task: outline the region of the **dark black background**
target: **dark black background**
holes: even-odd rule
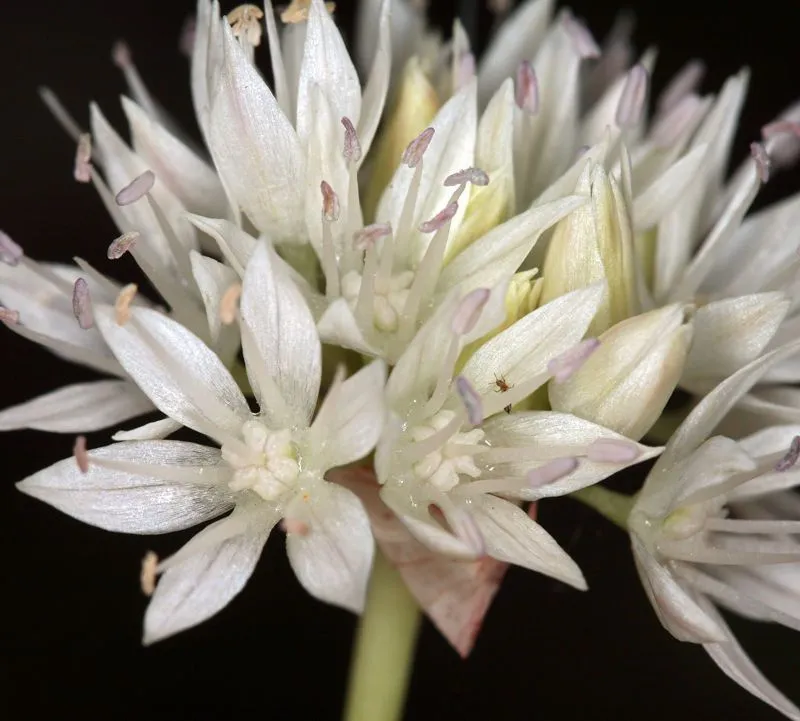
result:
[[[0,716],[7,719],[133,719],[179,717],[203,719],[336,719],[343,699],[354,618],[316,602],[303,593],[288,569],[280,537],[273,538],[248,588],[215,620],[147,650],[138,645],[145,599],[138,590],[139,561],[148,548],[164,555],[176,549],[190,534],[145,538],[110,534],[79,523],[15,491],[14,481],[71,453],[72,437],[25,432],[0,435],[3,588]],[[638,583],[624,534],[568,499],[541,503],[540,518],[582,566],[592,590],[582,595],[532,573],[512,569],[488,617],[472,657],[464,663],[428,624],[423,630],[409,697],[407,718],[416,721],[466,719],[777,719],[778,715],[727,680],[699,648],[675,642],[658,624]],[[119,128],[124,126],[116,98],[124,83],[108,58],[113,40],[126,37],[153,94],[193,129],[186,60],[177,53],[178,32],[191,7],[189,0],[139,0],[133,3],[50,0],[16,3],[4,0],[0,32],[0,226],[38,257],[65,261],[78,252],[108,270],[103,254],[115,231],[92,190],[71,181],[73,147],[49,117],[35,94],[36,85],[49,83],[85,124],[87,100],[96,99]],[[654,81],[659,86],[690,57],[704,57],[710,66],[704,89],[713,89],[746,62],[753,70],[751,90],[737,142],[737,157],[743,156],[759,127],[799,95],[797,40],[800,11],[795,3],[715,4],[695,0],[639,1],[629,5],[638,17],[638,48],[655,42],[661,49]],[[92,379],[89,372],[66,365],[8,332],[2,333],[2,407],[69,382]],[[800,640],[781,628],[737,622],[741,638],[768,676],[800,702]],[[600,36],[609,27],[616,8],[608,3],[580,0],[572,6]],[[772,182],[763,196],[780,197],[798,184],[796,171]],[[452,17],[455,4],[434,2],[437,18]],[[347,27],[352,20],[353,8],[343,1],[337,14]],[[98,433],[89,446],[104,441]]]

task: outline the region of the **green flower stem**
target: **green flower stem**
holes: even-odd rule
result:
[[[408,591],[399,574],[380,552],[376,551],[364,612],[359,623],[351,666],[344,721],[397,721],[401,718],[421,619],[419,606]]]
[[[592,508],[622,529],[627,531],[627,520],[635,501],[635,497],[609,490],[599,485],[595,485],[573,492],[570,496]]]

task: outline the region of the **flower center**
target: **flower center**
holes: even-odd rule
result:
[[[398,329],[400,315],[408,297],[409,291],[415,276],[413,271],[407,270],[383,280],[377,276],[375,281],[373,305],[373,322],[376,328],[385,332],[394,332]],[[349,272],[342,278],[341,285],[342,296],[346,299],[351,309],[355,310],[363,279],[362,275],[354,270]]]
[[[300,473],[296,447],[292,440],[291,430],[272,431],[258,421],[247,421],[242,428],[243,443],[233,446],[229,444],[223,445],[221,452],[223,459],[235,470],[229,486],[233,491],[252,490],[266,500],[273,501],[292,489]]]
[[[460,483],[460,473],[475,478],[481,476],[481,471],[474,462],[473,455],[479,451],[478,447],[485,435],[482,430],[476,428],[465,433],[456,432],[443,444],[414,465],[413,470],[419,480],[428,482],[440,491],[448,492]],[[441,410],[424,424],[411,428],[411,435],[414,441],[421,442],[445,428],[456,415],[450,410]]]

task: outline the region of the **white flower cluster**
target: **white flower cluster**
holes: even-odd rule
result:
[[[23,480],[18,488],[87,523],[115,531],[146,534],[178,530],[215,519],[172,557],[143,563],[143,588],[153,595],[145,618],[145,643],[198,624],[222,608],[243,588],[276,524],[286,533],[289,562],[309,594],[357,612],[362,609],[378,533],[364,493],[379,491],[381,507],[400,521],[408,539],[447,559],[512,562],[585,590],[581,570],[535,519],[535,501],[586,490],[624,468],[661,455],[625,515],[643,584],[663,624],[678,639],[701,644],[727,675],[793,719],[800,711],[763,678],[733,637],[715,606],[800,628],[800,502],[791,489],[800,482],[800,345],[795,341],[800,317],[799,196],[744,218],[763,181],[800,153],[800,106],[768,125],[739,170],[726,179],[728,156],[748,82],[745,72],[730,79],[716,96],[698,93],[703,68],[690,63],[647,110],[654,52],[635,60],[627,36],[614,32],[602,49],[569,10],[554,15],[553,0],[528,0],[500,27],[479,63],[458,21],[448,43],[429,30],[417,5],[406,0],[365,0],[360,10],[359,73],[324,2],[295,0],[277,17],[271,6],[242,5],[223,17],[217,0],[199,0],[190,48],[192,96],[208,156],[198,150],[147,92],[124,45],[114,49],[134,99],[122,99],[132,138],[129,146],[92,105],[90,133],[83,133],[48,90],[43,98],[76,141],[75,179],[93,186],[121,232],[108,248],[110,262],[130,254],[162,298],[156,303],[83,262],[70,267],[32,261],[12,239],[0,232],[0,318],[10,330],[113,378],[65,387],[0,413],[0,426],[79,434],[113,428],[113,444],[88,450],[80,435],[73,456]],[[677,387],[693,398],[693,408],[665,447],[642,445]],[[274,84],[269,88],[255,62],[265,30]],[[166,439],[183,427],[204,435],[212,445]],[[372,471],[375,487],[355,491],[351,475]],[[160,419],[121,431],[119,425],[154,410]],[[711,435],[723,421],[739,440]]]

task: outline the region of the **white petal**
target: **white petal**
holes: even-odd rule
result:
[[[205,306],[211,340],[215,343],[219,338],[221,328],[220,303],[224,294],[234,283],[238,282],[238,276],[234,270],[213,259],[192,251],[190,257],[194,278]]]
[[[645,591],[662,625],[678,640],[696,643],[723,640],[726,636],[725,631],[713,616],[695,602],[669,570],[657,562],[637,536],[632,534],[631,539],[635,564]]]
[[[378,43],[367,82],[364,89],[361,116],[358,125],[358,135],[362,150],[362,161],[366,156],[371,146],[382,115],[387,97],[392,67],[391,23],[391,0],[382,0],[378,22]],[[368,34],[374,34],[371,27]]]
[[[344,298],[339,298],[329,305],[318,322],[318,331],[322,340],[326,343],[338,345],[371,356],[380,356],[380,350],[369,343],[363,335],[351,310]]]
[[[189,212],[212,216],[225,216],[228,211],[228,202],[223,188],[215,171],[190,148],[160,125],[135,103],[123,96],[122,105],[130,125],[132,143],[135,151],[156,175],[175,195]]]
[[[242,589],[252,574],[270,532],[279,518],[276,514],[265,513],[254,518],[249,525],[232,537],[228,537],[214,545],[208,546],[207,537],[222,530],[224,525],[235,523],[235,515],[206,528],[189,541],[180,553],[188,556],[183,562],[169,568],[161,578],[145,615],[144,643],[149,644],[201,623],[222,610]],[[192,554],[193,546],[199,549]]]
[[[493,496],[485,496],[476,501],[473,516],[483,536],[488,554],[499,560],[506,561],[539,572],[568,584],[580,590],[585,590],[587,586],[584,577],[577,565],[549,534],[516,505]]]
[[[184,327],[160,313],[148,309],[132,308],[129,322],[119,325],[111,308],[102,306],[95,309],[96,322],[106,340],[123,366],[142,390],[162,412],[190,428],[219,439],[219,432],[238,435],[242,424],[251,416],[247,402],[233,379],[218,357],[203,342]]]
[[[577,208],[585,204],[588,199],[583,196],[572,195],[544,204],[535,206],[503,223],[472,243],[445,266],[439,279],[436,291],[440,296],[458,285],[464,293],[479,287],[493,288],[503,277],[509,277],[518,270],[544,231]]]
[[[714,301],[699,308],[694,316],[694,337],[686,363],[683,379],[690,389],[692,381],[725,378],[759,356],[773,337],[789,309],[790,301],[783,293],[765,293]]]
[[[289,88],[277,26],[275,20],[275,14],[271,0],[266,0],[264,4],[266,24],[271,66],[274,79],[276,99],[281,109],[287,118],[294,118],[292,93]]]
[[[196,444],[174,441],[117,443],[90,451],[89,472],[82,474],[73,456],[61,461],[29,477],[17,484],[20,490],[47,503],[79,520],[111,531],[142,534],[165,533],[187,528],[215,517],[228,510],[233,502],[228,487],[204,480],[204,471],[219,470],[226,472],[219,450]],[[155,476],[140,475],[101,467],[90,462],[92,458],[120,461],[178,470],[197,478],[195,482],[164,481]]]
[[[248,375],[264,415],[281,420],[280,427],[297,424],[307,426],[317,402],[321,375],[321,345],[314,321],[309,309],[299,290],[275,260],[275,252],[262,242],[256,249],[246,270],[240,306],[244,349]]]
[[[291,533],[287,535],[287,551],[290,563],[302,585],[314,597],[358,613],[362,612],[374,550],[374,543],[367,514],[358,498],[350,491],[334,484],[323,482],[309,491],[309,499],[297,498],[286,511],[291,515],[295,504],[302,506],[300,519],[309,525],[308,534]]]
[[[554,4],[552,0],[527,0],[499,27],[481,60],[478,74],[479,88],[479,99],[482,105],[487,103],[494,91],[506,78],[513,77],[520,62],[532,59],[540,46],[549,25]]]
[[[336,118],[347,117],[358,127],[361,110],[361,90],[357,72],[333,19],[324,6],[322,0],[312,0],[309,9],[304,52],[298,87],[297,116],[297,131],[301,142],[306,140],[313,131],[316,119],[311,112],[310,98],[313,86],[317,85],[324,90]]]
[[[233,36],[229,25],[224,22],[225,59],[218,92],[214,99],[209,124],[209,146],[218,170],[230,192],[257,228],[268,233],[275,241],[296,240],[302,236],[304,173],[304,160],[300,145],[292,125],[279,108],[274,97]]]
[[[721,616],[707,599],[700,599],[701,604],[706,612],[726,631],[726,642],[705,644],[704,648],[723,672],[745,689],[789,718],[796,720],[800,719],[800,710],[764,677],[739,644]]]
[[[77,433],[96,431],[146,413],[153,410],[153,404],[132,382],[119,380],[107,380],[66,386],[0,412],[0,430],[14,430],[24,428],[53,432]]]
[[[160,440],[166,438],[184,426],[168,417],[160,420],[151,422],[133,429],[118,431],[112,435],[112,440],[121,441]]]
[[[323,402],[311,428],[308,438],[309,456],[315,460],[317,470],[323,472],[331,468],[351,463],[363,457],[373,450],[381,434],[385,418],[384,395],[384,386],[386,379],[386,367],[383,361],[378,360],[363,368],[342,383],[334,383]]]
[[[639,454],[634,460],[625,462],[600,462],[581,458],[576,470],[552,483],[519,493],[519,497],[528,500],[564,495],[598,482],[624,468],[657,456],[663,450],[632,442],[623,436],[591,422],[566,413],[547,412],[519,412],[512,415],[498,414],[485,422],[482,427],[492,448],[518,448],[525,452],[525,461],[485,462],[492,468],[481,477],[524,477],[528,471],[543,465],[556,458],[585,455],[590,444],[599,440],[625,441],[638,449]],[[537,457],[531,460],[531,453],[534,449]]]
[[[188,213],[187,218],[193,225],[216,241],[222,254],[238,274],[243,277],[244,271],[255,248],[257,243],[256,239],[228,220],[209,218]]]

